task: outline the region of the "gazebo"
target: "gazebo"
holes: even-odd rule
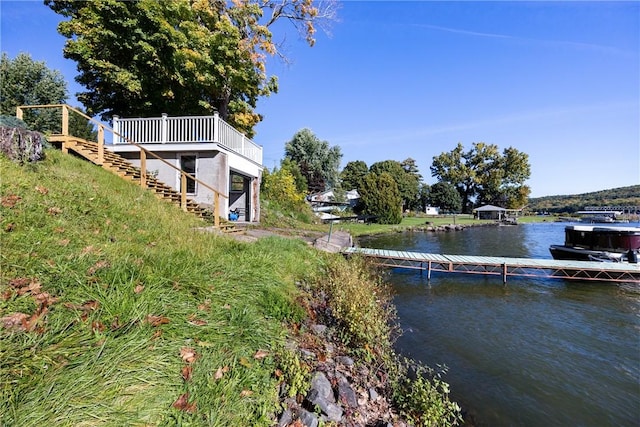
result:
[[[479,220],[483,219],[488,220],[492,220],[490,219],[501,221],[507,217],[507,209],[491,205],[485,205],[480,207],[473,210]]]

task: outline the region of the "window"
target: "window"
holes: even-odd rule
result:
[[[196,161],[197,157],[194,155],[180,155],[180,166],[181,170],[187,173],[196,178]],[[189,194],[196,194],[196,183],[192,178],[187,177],[186,184],[186,192]]]
[[[244,192],[244,180],[243,176],[235,174],[231,174],[231,182],[230,191],[235,192]]]

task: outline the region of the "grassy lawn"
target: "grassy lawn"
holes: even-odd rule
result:
[[[169,203],[159,202],[154,195],[88,163],[49,149],[45,162],[21,167],[0,156],[1,195],[0,356],[0,419],[3,425],[27,426],[158,425],[206,425],[210,426],[253,425],[271,425],[278,405],[277,355],[284,346],[288,322],[299,320],[304,313],[296,303],[296,281],[316,275],[323,255],[297,240],[266,238],[252,244],[238,242],[227,237],[194,230],[203,223]]]

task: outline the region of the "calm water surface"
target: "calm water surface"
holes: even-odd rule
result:
[[[393,269],[390,278],[396,293],[395,302],[404,334],[398,341],[399,351],[430,366],[445,365],[449,368],[445,378],[452,386],[452,396],[483,426],[640,426],[640,287],[636,285],[567,281],[560,279],[510,279],[505,287],[500,278],[433,272],[430,284],[418,271]],[[548,245],[563,243],[565,223],[543,223],[503,227],[478,227],[456,232],[432,233],[407,233],[361,238],[359,246],[435,253],[550,258]]]

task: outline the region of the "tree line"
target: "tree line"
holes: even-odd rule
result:
[[[415,160],[410,157],[402,161],[390,160],[379,161],[369,166],[362,160],[350,161],[341,171],[339,167],[342,156],[340,148],[319,139],[310,129],[301,129],[285,145],[285,157],[279,168],[265,174],[264,189],[268,195],[284,205],[291,205],[287,200],[288,195],[298,194],[309,195],[332,188],[339,198],[344,192],[355,189],[360,195],[360,202],[354,209],[356,213],[374,217],[378,223],[395,224],[400,223],[404,211],[424,211],[428,205],[439,207],[443,212],[458,213],[470,213],[474,207],[486,204],[493,204],[508,208],[520,208],[526,205],[530,189],[523,183],[530,177],[530,167],[527,154],[510,147],[501,152],[495,144],[475,143],[466,152],[461,142],[452,150],[434,157],[429,172],[438,181],[432,185],[424,183]],[[283,190],[283,181],[289,182],[287,191]]]

